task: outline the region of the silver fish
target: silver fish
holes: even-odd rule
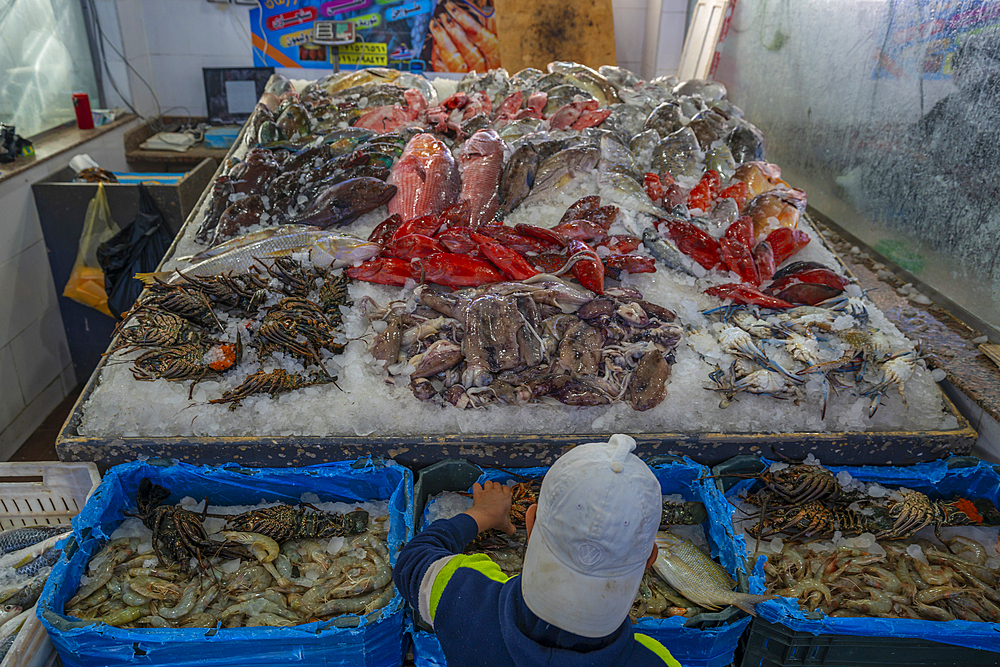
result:
[[[516,149],[505,167],[501,178],[500,187],[501,214],[505,216],[517,207],[529,193],[534,183],[539,160],[537,151],[531,143],[525,143]]]
[[[20,614],[23,611],[21,607],[13,604],[4,604],[0,609],[0,627],[9,620]]]
[[[18,589],[3,602],[21,607],[23,609],[28,609],[36,603],[46,583],[47,575],[41,576],[36,575],[31,579],[25,585]]]
[[[755,604],[778,597],[774,595],[757,595],[732,592],[736,584],[725,570],[687,539],[665,531],[659,531],[655,540],[659,550],[653,568],[659,575],[679,592],[697,605],[712,609],[717,609],[727,605],[734,605],[755,616]]]
[[[527,206],[543,199],[549,191],[561,189],[578,175],[590,172],[598,163],[601,153],[598,147],[589,146],[569,148],[558,152],[547,159],[539,166],[535,176],[535,182],[529,195],[524,201]]]
[[[705,163],[707,169],[712,169],[718,172],[724,182],[731,178],[736,168],[737,164],[729,147],[723,143],[707,152],[706,156]]]
[[[254,265],[265,264],[277,257],[288,257],[294,254],[308,254],[310,260],[319,267],[340,268],[369,259],[382,250],[379,244],[368,242],[354,236],[329,230],[314,230],[301,227],[300,231],[274,235],[249,245],[238,247],[184,269],[179,270],[186,276],[199,277],[246,273]],[[174,271],[145,274],[137,274],[136,277],[146,283],[159,279],[170,283],[182,280]]]
[[[638,182],[642,181],[642,173],[632,154],[631,150],[616,140],[606,136],[600,140],[601,154],[599,170],[602,174],[612,172],[626,176]]]
[[[211,247],[194,255],[179,257],[178,261],[197,263],[231,250],[253,244],[266,239],[282,234],[300,232],[304,229],[319,229],[300,225],[281,225],[267,228],[239,236]]]
[[[675,178],[682,176],[698,178],[701,174],[701,165],[696,156],[700,151],[697,137],[690,128],[684,127],[668,135],[654,147],[651,162],[652,170],[659,174],[666,170]]]
[[[67,524],[32,526],[5,531],[0,534],[0,555],[9,553],[30,546],[55,535],[72,531],[72,526]]]
[[[683,255],[673,244],[663,237],[652,228],[646,228],[643,232],[643,244],[652,256],[668,267],[688,274],[694,276],[695,274],[688,267]]]

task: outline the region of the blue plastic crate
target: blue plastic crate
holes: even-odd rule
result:
[[[74,595],[80,578],[93,554],[100,550],[128,512],[136,513],[135,494],[141,480],[146,477],[174,492],[166,503],[175,503],[183,496],[208,497],[211,505],[247,505],[263,501],[297,503],[304,492],[316,493],[322,502],[357,502],[389,499],[390,512],[388,544],[392,564],[402,544],[412,536],[412,473],[395,463],[365,460],[357,462],[340,462],[303,468],[263,469],[199,466],[170,462],[161,465],[139,462],[113,467],[73,522],[75,545],[53,569],[39,602],[39,615],[66,667],[109,667],[143,665],[169,665],[178,667],[279,666],[294,664],[331,667],[390,667],[403,663],[405,606],[397,592],[389,605],[364,617],[348,616],[286,628],[185,629],[125,629],[74,620],[62,614],[66,601]],[[338,627],[353,623],[358,627]]]
[[[635,625],[636,630],[661,642],[681,664],[687,667],[725,667],[733,662],[738,641],[750,622],[750,616],[734,607],[715,614],[703,614],[692,619],[677,617],[665,619],[641,618]],[[733,539],[730,506],[709,477],[709,468],[685,458],[654,464],[650,466],[661,484],[662,495],[681,494],[685,499],[703,502],[710,517],[704,526],[713,554],[730,573],[740,579],[747,580],[737,574],[743,567],[743,552]],[[443,667],[446,663],[441,647],[433,633],[412,627],[414,662],[417,667]],[[424,481],[423,474],[434,475],[433,466],[420,472],[417,488],[416,506],[421,515],[418,524],[422,526],[427,517],[427,508],[423,506],[427,497],[445,491],[468,490],[448,488],[439,481],[431,489]],[[489,469],[483,470],[477,481],[522,481],[522,477],[542,478],[548,467],[516,469],[517,477],[503,470]],[[469,480],[472,464],[448,461],[437,465],[450,467],[445,477]],[[762,583],[757,582],[749,592],[763,593]]]
[[[850,642],[855,638],[905,638],[992,652],[1000,652],[1000,624],[959,620],[944,622],[923,620],[858,617],[829,617],[819,613],[806,616],[793,598],[779,598],[758,604],[756,608],[760,619],[772,624],[778,624],[797,633],[809,633],[813,635],[838,635],[837,640]],[[904,467],[840,466],[825,466],[835,474],[845,470],[855,479],[868,483],[876,482],[889,488],[903,487],[922,492],[932,497],[960,496],[972,499],[985,498],[1000,507],[1000,475],[994,465],[968,457],[952,457],[947,459]],[[719,488],[724,488],[727,496],[734,496],[756,483],[751,479],[736,481],[738,476],[756,473],[771,464],[769,460],[743,455],[713,468]],[[931,650],[926,662],[908,662],[908,658],[889,663],[874,662],[870,664],[950,664],[946,651],[936,654],[942,662],[935,662],[935,653]],[[760,556],[750,577],[759,587],[764,585],[763,563],[766,559]],[[842,664],[814,661],[804,663],[794,662],[788,663],[813,665]],[[1000,654],[985,657],[1000,665]],[[741,534],[735,540],[742,545],[746,541]],[[834,648],[847,648],[835,643]]]

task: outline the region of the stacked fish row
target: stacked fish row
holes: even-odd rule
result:
[[[0,594],[0,663],[7,655],[26,620],[35,614],[34,606],[42,591],[52,567],[61,556],[62,551],[54,546],[54,542],[65,537],[73,527],[67,524],[56,524],[7,529],[0,534],[0,577],[4,582]]]

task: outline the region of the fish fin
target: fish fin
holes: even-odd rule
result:
[[[137,273],[133,277],[141,282],[146,286],[154,285],[157,281],[164,281],[172,275],[173,271],[159,271],[161,272]]]
[[[732,602],[734,605],[752,616],[756,616],[756,604],[779,597],[775,595],[764,595],[742,594]]]

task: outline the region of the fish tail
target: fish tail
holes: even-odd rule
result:
[[[134,278],[141,281],[146,286],[151,286],[160,281],[164,281],[170,276],[172,272],[166,271],[159,271],[161,272],[138,273],[134,274]]]
[[[752,616],[756,616],[756,604],[769,600],[777,598],[778,596],[769,594],[765,595],[745,594],[738,594],[734,594],[731,603]]]

